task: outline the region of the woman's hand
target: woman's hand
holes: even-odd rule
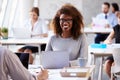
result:
[[[48,71],[46,70],[41,70],[41,71],[37,76],[37,80],[47,80],[48,78]]]
[[[107,24],[106,23],[105,28],[110,28],[110,26],[111,25]]]
[[[42,34],[31,35],[31,37],[48,37],[48,34],[46,33]]]
[[[102,43],[109,44],[113,43],[111,42],[113,41],[106,40]]]

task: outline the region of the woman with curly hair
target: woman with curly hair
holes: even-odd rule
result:
[[[87,58],[87,44],[85,35],[82,31],[82,30],[84,26],[83,20],[83,16],[81,14],[75,7],[70,4],[66,4],[62,6],[57,12],[51,23],[52,28],[53,27],[55,35],[51,37],[51,38],[46,47],[46,51],[56,51],[65,50],[69,52],[70,53],[69,55],[70,61],[75,60],[81,57],[86,58]]]

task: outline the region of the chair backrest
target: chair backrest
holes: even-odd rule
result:
[[[120,60],[119,62],[120,58],[120,47],[115,47],[111,50],[113,50],[113,56],[115,65],[111,67],[111,80],[113,80],[116,76],[116,78],[119,77],[120,77],[119,72],[120,74]]]
[[[114,62],[116,66],[120,66],[120,48],[113,48],[113,54]]]
[[[113,53],[112,51],[114,60],[115,65],[111,67],[111,80],[113,80],[115,78],[120,77],[120,60],[119,62],[120,58],[120,44],[114,44],[112,45],[112,49]]]

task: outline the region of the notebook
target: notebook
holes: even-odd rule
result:
[[[65,67],[68,67],[69,65],[69,52],[65,51],[43,51],[41,55],[41,63],[44,68],[49,69],[57,69]]]
[[[92,18],[92,21],[94,25],[93,27],[96,28],[105,28],[105,25],[110,23],[107,21],[109,20],[104,19]]]
[[[13,36],[14,38],[23,39],[31,38],[31,31],[29,29],[25,28],[21,27],[23,28],[15,28],[17,27],[13,28]]]
[[[15,53],[19,58],[24,67],[28,69],[29,61],[29,53]]]

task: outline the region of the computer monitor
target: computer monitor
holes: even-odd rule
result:
[[[19,58],[24,67],[28,69],[29,59],[29,53],[15,53]]]

